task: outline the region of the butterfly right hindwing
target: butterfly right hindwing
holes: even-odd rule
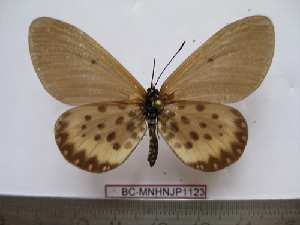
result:
[[[247,129],[247,124],[244,118],[238,110],[230,107],[215,103],[201,102],[183,101],[167,105],[161,112],[158,121],[158,129],[163,137],[174,152],[184,163],[196,169],[207,171],[214,171],[222,169],[238,160],[242,154],[246,145],[248,136]]]

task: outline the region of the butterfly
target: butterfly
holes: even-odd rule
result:
[[[65,22],[45,17],[35,19],[31,24],[29,30],[29,49],[34,68],[45,89],[55,98],[63,103],[76,106],[61,115],[55,125],[55,140],[62,154],[67,161],[84,170],[99,173],[111,170],[122,164],[136,147],[145,134],[148,125],[150,143],[148,159],[150,166],[154,166],[158,153],[158,144],[157,135],[158,131],[181,161],[192,168],[204,171],[218,171],[237,161],[243,153],[248,139],[247,122],[239,111],[221,103],[232,103],[242,100],[254,91],[262,82],[270,66],[274,54],[275,38],[273,25],[270,19],[264,16],[250,16],[228,25],[216,33],[185,60],[165,81],[159,91],[151,81],[151,87],[145,90],[135,78],[112,56],[101,46],[81,30]]]

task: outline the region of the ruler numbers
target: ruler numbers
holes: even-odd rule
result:
[[[265,225],[271,224],[278,225],[300,225],[300,200],[237,200],[233,201],[227,200],[222,201],[212,200],[116,200],[69,199],[65,198],[44,198],[0,196],[0,225],[15,224],[20,224],[24,225],[29,224],[45,224],[90,225],[94,224],[107,225],[131,225],[135,224],[146,225],[175,225],[179,224],[192,225],[254,225],[252,224]]]

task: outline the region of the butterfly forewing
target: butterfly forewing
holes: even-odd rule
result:
[[[64,103],[72,105],[80,105],[105,101],[117,101],[137,99],[142,101],[146,95],[145,90],[127,70],[101,46],[86,34],[77,28],[61,21],[50,18],[38,18],[32,22],[29,31],[29,46],[31,58],[36,72],[46,90],[54,97]]]
[[[242,154],[246,145],[248,136],[247,129],[247,124],[244,118],[236,109],[216,103],[200,102],[183,101],[167,105],[161,113],[158,120],[158,128],[161,134],[178,157],[186,164],[194,168],[205,171],[214,171],[219,170],[235,162]]]
[[[274,30],[273,24],[269,18],[262,16],[252,16],[237,21],[227,26],[215,34],[182,63],[164,83],[160,92],[160,97],[168,99],[171,94],[176,101],[183,100],[206,101],[218,103],[232,103],[243,99],[253,92],[261,83],[267,73],[273,57],[275,41]]]
[[[58,120],[55,127],[55,135],[57,144],[62,154],[68,161],[82,169],[94,172],[104,172],[112,169],[122,164],[134,149],[146,132],[146,124],[141,110],[139,106],[132,104],[113,103],[109,102],[105,103],[94,104],[76,107],[62,114]]]

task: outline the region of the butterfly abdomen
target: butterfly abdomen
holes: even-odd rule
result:
[[[148,160],[151,167],[154,166],[158,153],[158,143],[156,134],[157,122],[156,123],[159,113],[159,109],[157,106],[157,101],[159,101],[158,98],[159,93],[157,89],[155,89],[152,84],[152,86],[147,91],[147,98],[145,102],[144,109],[144,114],[146,118],[148,124],[149,134],[149,149]]]
[[[156,121],[154,120],[150,120],[152,121],[148,121],[149,137],[149,147],[148,160],[151,167],[154,166],[155,162],[157,158],[158,152],[158,143],[156,133]]]

